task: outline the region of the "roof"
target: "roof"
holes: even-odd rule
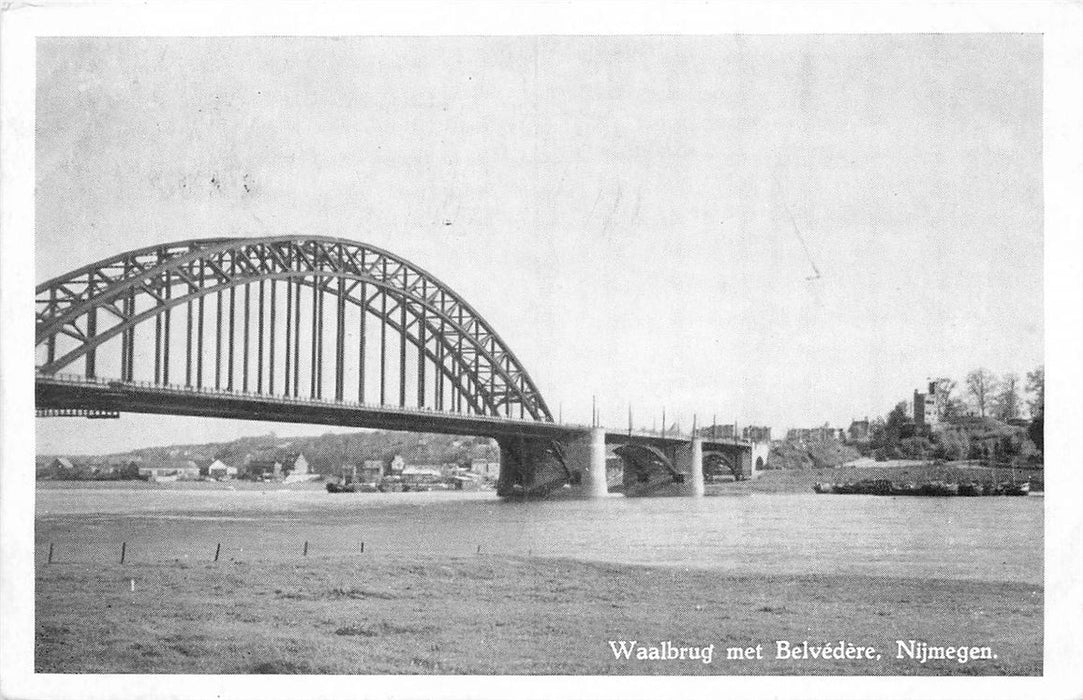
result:
[[[402,472],[403,476],[410,475],[419,475],[442,476],[442,473],[440,469],[426,466],[405,466]]]

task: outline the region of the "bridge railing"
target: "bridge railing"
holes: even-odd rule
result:
[[[366,410],[399,412],[415,415],[459,416],[494,423],[513,423],[538,426],[539,422],[529,419],[445,411],[424,407],[365,403],[353,401],[337,401],[311,397],[263,394],[235,389],[197,387],[189,385],[165,384],[137,380],[127,381],[115,379],[63,373],[50,374],[38,372],[35,377],[49,381],[58,381],[62,383],[89,384],[108,387],[150,389],[185,395],[195,394],[212,397],[260,399],[299,405],[354,408]],[[586,430],[590,426],[561,422],[561,426]]]

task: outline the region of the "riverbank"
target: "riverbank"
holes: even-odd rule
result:
[[[35,490],[76,490],[80,489],[103,490],[177,491],[279,491],[283,490],[296,491],[326,491],[326,483],[322,480],[287,482],[269,482],[234,479],[223,481],[202,481],[198,480],[176,481],[150,481],[134,479],[130,480],[39,480],[35,482]]]
[[[644,674],[1039,675],[1042,670],[1042,586],[1023,583],[829,575],[739,576],[698,569],[589,563],[555,559],[489,556],[370,559],[363,557],[313,557],[298,563],[241,562],[129,565],[50,564],[37,568],[35,671],[53,673],[585,674]],[[813,645],[841,641],[875,647],[882,657],[874,660],[774,659],[777,640]],[[636,640],[640,645],[715,646],[712,662],[615,659],[609,641]],[[896,641],[914,639],[941,646],[989,647],[996,658],[967,661],[898,659]],[[753,647],[762,643],[763,659],[727,660],[725,647]]]
[[[844,467],[792,470],[772,470],[762,472],[756,479],[736,482],[722,482],[708,485],[708,493],[793,493],[810,492],[816,483],[851,483],[863,480],[885,479],[898,482],[914,482],[919,483],[937,481],[956,483],[975,481],[981,483],[992,482],[994,474],[992,469],[975,466],[956,466],[948,464],[927,464],[929,465],[880,467],[876,466]],[[1017,481],[1031,480],[1032,491],[1044,490],[1044,471],[1020,471],[1016,475]],[[996,474],[997,481],[1002,482],[1010,479],[1010,470],[1000,469]]]

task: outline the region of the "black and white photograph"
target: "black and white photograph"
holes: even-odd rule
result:
[[[314,30],[255,30],[252,5],[231,24],[119,29],[93,19],[106,2],[51,28],[18,24],[25,8],[4,7],[6,30],[21,39],[4,55],[4,601],[19,684],[4,697],[656,696],[669,678],[776,697],[1079,697],[1080,684],[1053,685],[1083,649],[1058,609],[1078,618],[1078,253],[1063,203],[1079,175],[1078,135],[1049,128],[1067,123],[1061,60],[1067,36],[1046,33],[1053,3],[1033,3],[1017,22],[992,4],[953,7],[971,25],[862,30],[812,19],[804,30],[741,28],[750,6],[671,7],[693,19],[680,32],[629,14],[632,29],[598,31],[576,9],[618,20],[620,4],[571,4],[572,23],[554,31],[540,20],[560,8],[522,4],[539,21],[381,30],[378,18]],[[968,684],[921,687],[912,678],[968,677]],[[1049,364],[1056,407],[1045,427],[1045,376]]]

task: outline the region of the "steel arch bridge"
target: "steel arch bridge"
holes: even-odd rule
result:
[[[103,376],[160,386],[182,385],[193,389],[405,407],[551,423],[553,416],[527,371],[487,321],[445,284],[409,261],[373,246],[331,237],[286,236],[189,240],[130,251],[84,266],[36,287],[36,372],[44,378],[80,373],[88,381]]]
[[[400,256],[354,241],[327,237],[283,236],[190,240],[133,250],[96,262],[42,283],[36,290],[36,408],[39,416],[115,418],[124,412],[234,418],[482,436],[497,439],[501,453],[497,494],[510,498],[542,496],[575,485],[595,494],[606,492],[606,444],[624,446],[615,452],[633,468],[625,470],[625,495],[648,495],[700,472],[704,448],[749,463],[752,445],[734,440],[703,440],[690,435],[606,431],[600,427],[557,423],[527,371],[489,323],[447,285]]]

